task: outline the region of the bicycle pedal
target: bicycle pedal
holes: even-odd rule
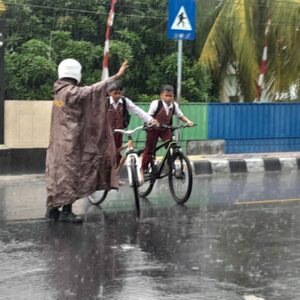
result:
[[[119,186],[125,186],[126,185],[126,181],[122,180],[119,180]]]
[[[147,180],[149,180],[151,178],[151,174],[149,173],[145,173],[144,175],[144,179]]]

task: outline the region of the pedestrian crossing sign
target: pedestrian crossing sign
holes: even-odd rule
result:
[[[168,38],[173,39],[182,39],[191,40],[195,39],[195,26],[196,4],[196,0],[169,0],[168,7]]]
[[[173,30],[186,30],[191,31],[192,29],[189,19],[185,10],[184,6],[181,6],[181,7],[175,19],[171,28]]]

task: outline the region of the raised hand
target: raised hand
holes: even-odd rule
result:
[[[118,72],[116,73],[115,77],[118,78],[122,76],[125,72],[125,70],[129,67],[128,62],[128,60],[125,60],[122,64]]]

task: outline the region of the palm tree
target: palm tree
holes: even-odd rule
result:
[[[218,83],[219,94],[223,95],[225,78],[229,70],[234,70],[237,78],[237,84],[240,88],[245,101],[252,101],[256,98],[257,88],[257,81],[260,71],[260,63],[265,42],[268,42],[268,58],[267,71],[265,77],[265,84],[270,100],[274,100],[277,95],[287,91],[292,85],[299,84],[300,74],[300,57],[299,53],[300,45],[300,0],[291,0],[287,1],[273,0],[221,0],[215,1],[216,7],[213,11],[213,20],[207,34],[202,46],[200,42],[201,49],[199,62],[208,66],[212,73],[214,81]],[[199,8],[198,13],[200,21],[202,12],[201,7],[207,1],[203,0],[199,0]],[[269,33],[265,36],[266,27],[268,22],[271,22]]]

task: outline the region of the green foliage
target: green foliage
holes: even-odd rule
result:
[[[32,39],[22,44],[22,46],[20,48],[21,51],[20,52],[31,56],[34,57],[38,56],[44,57],[48,57],[46,56],[50,55],[50,46],[46,44],[42,41],[40,40]]]
[[[32,99],[36,100],[45,99],[51,99],[52,83],[56,73],[56,63],[48,58],[49,50],[49,46],[41,41],[31,40],[23,44],[19,53],[6,54],[6,76],[7,80],[6,99],[23,99],[21,100]]]
[[[183,94],[189,101],[194,102],[209,102],[210,98],[209,96],[209,92],[212,86],[212,84],[208,72],[204,67],[199,64],[193,63],[190,68],[186,70],[187,75],[187,79],[183,81],[182,86]]]
[[[132,47],[128,44],[125,42],[114,40],[113,39],[110,43],[110,65],[112,69],[114,69],[119,68],[120,64],[120,62],[124,61],[126,59],[131,63],[133,59],[134,55],[133,54]]]
[[[210,78],[206,69],[196,62],[184,55],[182,61],[183,70],[182,91],[182,95],[190,101],[195,102],[207,102],[209,99],[209,95],[210,89],[212,85]],[[155,92],[159,92],[161,85],[166,84],[170,84],[176,87],[177,79],[177,53],[171,53],[163,58],[160,62],[157,62],[157,67],[151,74],[147,82],[148,90]]]
[[[70,40],[66,45],[66,47],[60,52],[60,56],[58,58],[60,62],[63,58],[71,57],[78,60],[82,65],[85,73],[88,69],[89,70],[95,66],[97,60],[99,60],[100,53],[96,53],[95,44],[94,46],[91,42],[81,41],[76,41]],[[99,47],[96,49],[99,50]]]
[[[101,73],[107,17],[111,2],[106,1],[99,4],[98,0],[77,1],[45,0],[31,0],[20,0],[18,5],[11,4],[5,13],[7,29],[5,67],[6,77],[6,99],[51,99],[53,81],[57,78],[57,66],[61,60],[70,57],[79,60],[83,67],[83,76],[82,80],[84,84],[91,84],[101,79]],[[118,69],[122,61],[128,58],[130,67],[123,78],[126,89],[126,95],[135,100],[146,102],[150,101],[158,97],[160,86],[166,83],[171,83],[176,89],[177,79],[177,42],[166,38],[166,23],[167,1],[154,0],[141,2],[140,0],[125,0],[117,2],[114,24],[111,30],[111,34],[109,64],[110,74],[114,74]],[[193,42],[184,43],[182,96],[191,101],[207,101],[210,90],[211,82],[206,72],[197,62],[197,57],[191,53]]]
[[[159,99],[159,95],[154,95],[140,94],[140,96],[139,94],[135,100],[137,102],[151,102],[156,99]]]
[[[199,26],[200,30],[197,35],[197,44],[201,50],[199,57],[200,63],[208,66],[214,79],[215,87],[219,92],[224,90],[224,79],[228,71],[228,66],[235,68],[238,81],[245,101],[253,101],[257,93],[257,82],[260,71],[260,66],[264,45],[268,43],[268,58],[267,71],[264,79],[266,88],[264,97],[273,102],[277,94],[283,95],[293,85],[300,81],[300,62],[299,49],[300,45],[299,14],[300,0],[283,1],[271,0],[267,1],[253,0],[239,0],[235,1],[227,0],[220,1],[216,0],[198,0],[198,6]],[[271,23],[266,40],[265,33],[269,19]],[[203,11],[206,11],[205,18],[201,18]]]

